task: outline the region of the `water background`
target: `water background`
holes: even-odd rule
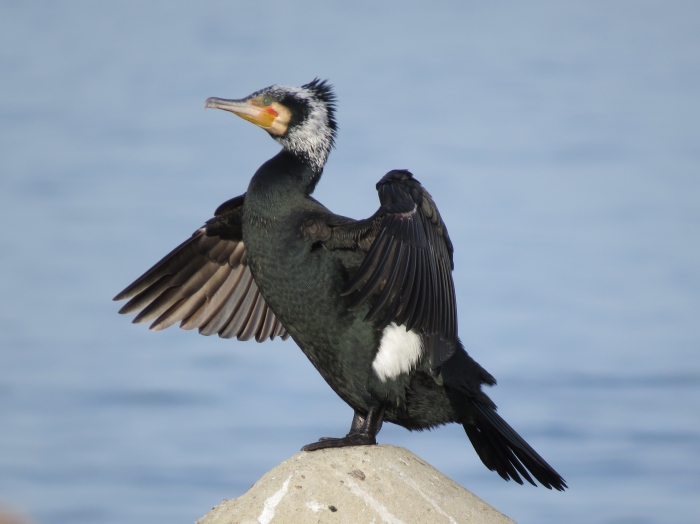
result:
[[[491,393],[503,416],[565,477],[571,489],[563,494],[505,482],[482,466],[460,426],[414,434],[390,425],[379,434],[380,442],[405,446],[520,523],[656,524],[700,522],[700,4],[692,1],[387,2],[24,2],[0,1],[0,505],[21,511],[40,524],[78,523],[193,522],[222,500],[240,495],[262,474],[320,436],[345,434],[352,416],[291,341],[260,344],[218,340],[173,328],[156,334],[120,315],[110,298],[208,219],[220,202],[243,192],[253,171],[279,148],[265,133],[227,113],[202,109],[207,96],[238,98],[269,84],[300,85],[319,75],[337,86],[340,135],[315,196],[336,212],[361,219],[378,206],[374,183],[391,168],[410,168],[435,197],[455,245],[455,272],[461,335],[470,353],[500,381]]]

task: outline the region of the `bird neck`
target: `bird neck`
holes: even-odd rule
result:
[[[322,165],[319,171],[308,161],[285,149],[284,149],[275,156],[263,164],[257,171],[251,180],[246,195],[246,207],[250,204],[256,208],[258,212],[272,212],[276,214],[293,205],[296,200],[305,198],[312,193],[322,173]]]

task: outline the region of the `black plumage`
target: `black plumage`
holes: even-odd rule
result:
[[[500,416],[481,386],[495,384],[496,380],[467,354],[458,338],[456,301],[453,280],[453,245],[432,197],[408,170],[393,170],[376,184],[381,207],[366,220],[355,220],[332,213],[310,196],[320,177],[336,135],[335,98],[328,83],[316,80],[299,88],[272,86],[241,100],[208,99],[206,106],[230,111],[265,129],[283,147],[279,154],[263,164],[251,179],[247,192],[222,204],[206,224],[118,295],[115,300],[130,299],[119,313],[138,313],[133,322],[153,321],[151,329],[164,329],[178,322],[184,330],[198,328],[201,334],[258,341],[291,336],[336,393],[355,410],[349,434],[342,438],[325,438],[302,448],[308,451],[330,447],[373,444],[384,420],[417,431],[453,422],[460,423],[485,466],[507,480],[535,482],[561,491],[567,487],[563,479]]]

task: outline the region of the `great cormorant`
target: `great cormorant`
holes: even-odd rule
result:
[[[151,329],[160,330],[179,322],[183,329],[199,328],[199,333],[243,340],[291,336],[334,391],[355,410],[349,433],[343,438],[324,438],[301,449],[309,451],[332,447],[373,444],[384,420],[414,431],[454,422],[462,424],[470,441],[487,468],[522,485],[523,479],[559,490],[567,488],[564,479],[496,413],[496,406],[482,390],[482,385],[495,385],[495,379],[467,354],[458,338],[456,305],[453,281],[453,245],[432,197],[407,169],[388,172],[377,184],[380,206],[373,216],[360,221],[336,215],[310,196],[319,180],[336,135],[335,96],[329,83],[317,79],[299,88],[271,86],[240,100],[209,98],[205,107],[227,110],[263,128],[283,149],[259,168],[251,180],[246,193],[222,204],[207,223],[118,295],[115,300],[130,299],[119,313],[139,312],[134,323],[153,321]]]

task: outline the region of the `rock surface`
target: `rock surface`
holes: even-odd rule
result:
[[[297,454],[267,473],[239,498],[225,501],[199,520],[196,524],[314,524],[323,523],[352,524],[360,523],[419,524],[462,524],[515,524],[514,522],[404,448],[383,445],[332,449]]]

